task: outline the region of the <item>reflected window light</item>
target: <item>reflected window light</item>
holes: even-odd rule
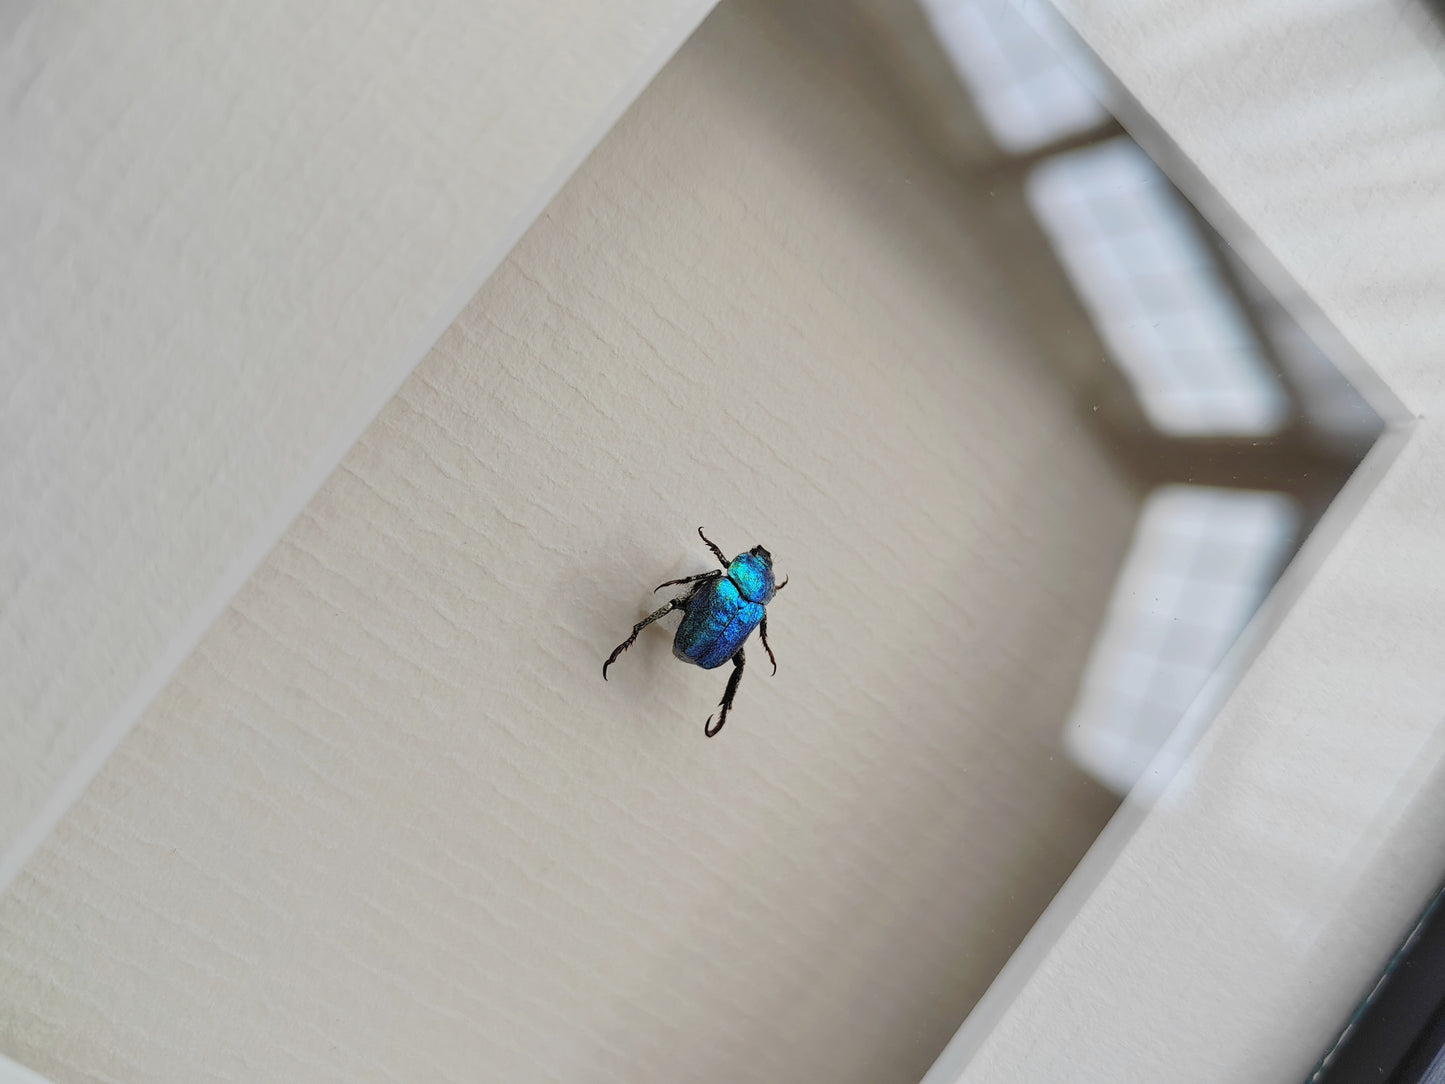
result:
[[[1235,295],[1223,280],[1194,220],[1164,175],[1132,140],[1124,137],[1046,159],[1028,175],[1027,198],[1112,355],[1130,381],[1149,419],[1162,432],[1172,435],[1263,435],[1278,431],[1289,417],[1290,401],[1270,367]]]
[[[1047,25],[1015,0],[922,0],[922,7],[938,39],[972,97],[984,123],[1002,148],[1012,152],[1029,151],[1107,122],[1111,116],[1091,90],[1074,73],[1080,67],[1094,62],[1069,40],[1046,38]]]
[[[1139,779],[1262,602],[1287,559],[1300,524],[1296,503],[1282,494],[1178,485],[1159,488],[1147,499],[1090,658],[1066,730],[1068,751],[1086,771],[1120,794],[1127,793]]]

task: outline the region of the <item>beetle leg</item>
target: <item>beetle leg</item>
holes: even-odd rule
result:
[[[603,665],[603,676],[606,681],[608,667],[626,650],[633,644],[642,630],[649,625],[685,603],[685,599],[673,599],[635,625],[630,636],[623,642],[617,646]]]
[[[774,589],[775,593],[781,591],[789,582],[788,578],[785,578],[782,582],[776,583]]]
[[[760,622],[760,634],[762,643],[767,653],[772,664],[773,673],[775,676],[777,669],[776,659],[767,639],[767,618],[765,613]]]
[[[669,586],[695,583],[715,579],[720,577],[722,573],[718,571],[709,572],[665,582],[653,590],[655,592]]]
[[[704,729],[705,735],[710,738],[716,735],[722,728],[725,722],[739,684],[745,662],[744,650],[740,648],[732,657],[734,669],[729,679],[720,703],[721,710],[716,727],[712,726],[712,716],[710,715]]]
[[[729,566],[729,562],[719,547],[706,537],[703,533],[702,527],[698,527],[698,534],[724,568],[726,570]]]

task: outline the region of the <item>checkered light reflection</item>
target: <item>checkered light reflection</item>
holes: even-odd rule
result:
[[[1076,762],[1120,795],[1134,787],[1257,609],[1289,556],[1300,522],[1296,502],[1282,494],[1178,485],[1158,488],[1147,499],[1067,725],[1067,745]]]
[[[1240,303],[1224,281],[1199,228],[1164,175],[1132,140],[1123,137],[1044,160],[1028,177],[1027,197],[1116,362],[1123,369],[1151,422],[1164,434],[1183,436],[1216,435],[1268,435],[1286,423],[1292,404],[1269,365]]]
[[[1017,153],[1029,151],[1107,122],[1110,114],[1075,73],[1093,62],[1067,40],[1049,39],[1047,22],[1021,0],[922,0],[923,10],[961,80],[970,91],[981,118],[1002,149]]]

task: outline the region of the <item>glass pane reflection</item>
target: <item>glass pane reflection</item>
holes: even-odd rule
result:
[[[1120,795],[1133,788],[1258,607],[1293,548],[1299,524],[1298,507],[1291,498],[1280,493],[1166,485],[1148,496],[1067,726],[1067,745],[1075,760]]]
[[[1291,407],[1243,313],[1243,301],[1232,293],[1207,250],[1200,228],[1166,177],[1131,139],[1122,137],[1048,158],[1030,173],[1027,184],[1029,202],[1045,228],[1070,279],[1157,430],[1172,434],[1270,434],[1284,426]]]
[[[1058,51],[1058,42],[1046,40],[1039,26],[1021,6],[980,0],[924,0],[923,9],[961,78],[969,88],[981,116],[1001,147],[1015,151],[1028,151],[1108,121],[1109,112]]]
[[[994,146],[952,147],[999,208],[1018,199],[1028,215],[1001,213],[992,222],[1002,270],[1038,327],[1042,354],[1072,386],[1097,435],[1144,494],[1142,511],[1064,732],[1066,748],[1081,766],[1120,795],[1132,788],[1257,610],[1289,560],[1382,429],[1380,420],[1326,356],[1110,114],[1108,79],[1046,7],[1003,0],[921,0],[926,23],[958,79],[953,95],[943,88],[911,98],[925,126],[942,133],[969,129],[957,117],[976,113]],[[880,18],[881,7],[861,0],[859,7],[903,42],[910,37],[907,17]],[[917,48],[887,51],[913,57],[915,83],[925,68]]]

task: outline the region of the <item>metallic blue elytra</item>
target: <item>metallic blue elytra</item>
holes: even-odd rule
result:
[[[602,667],[605,680],[608,667],[633,643],[644,628],[676,608],[686,613],[674,637],[674,656],[705,669],[713,669],[731,661],[735,667],[725,689],[716,726],[710,715],[703,732],[710,738],[722,729],[737,689],[745,662],[743,645],[756,627],[776,674],[776,661],[767,639],[766,606],[788,582],[775,583],[770,553],[759,545],[729,561],[699,528],[699,535],[724,569],[666,582],[655,590],[674,585],[690,585],[688,592],[665,605],[634,626],[631,636],[614,650]]]
[[[702,586],[690,600],[686,614],[675,635],[673,651],[678,659],[710,670],[729,661],[761,621],[765,613],[763,605],[746,599],[730,576],[713,580]]]

